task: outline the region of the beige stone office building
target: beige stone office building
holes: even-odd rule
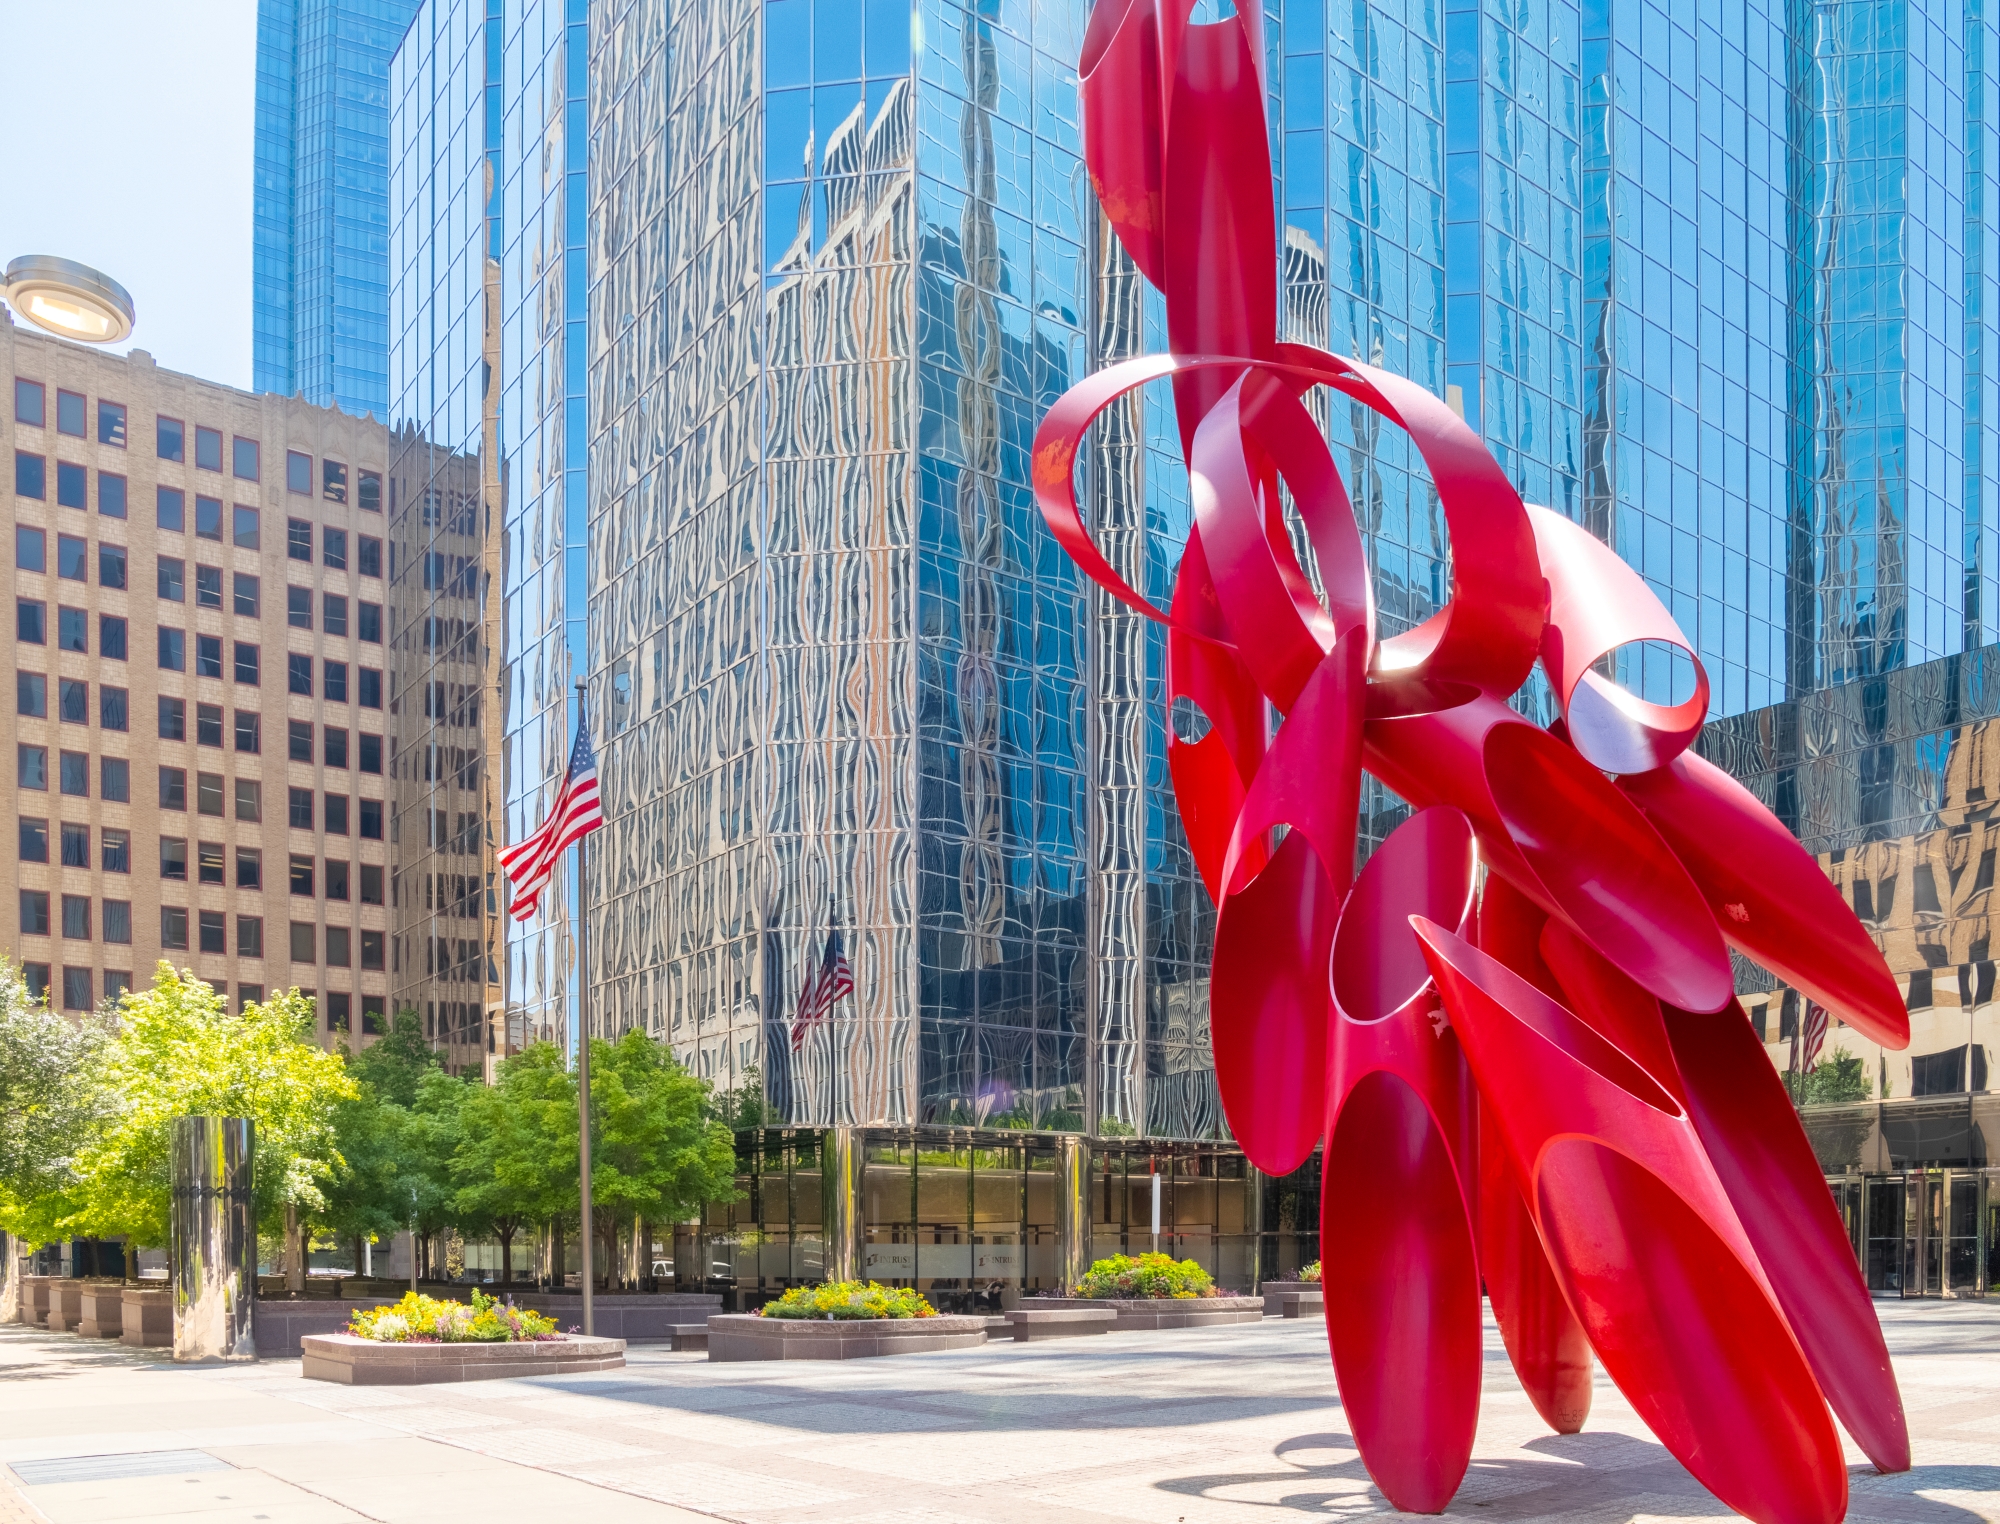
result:
[[[385,640],[387,432],[380,424],[295,400],[248,393],[160,369],[143,350],[121,358],[42,336],[0,314],[0,502],[14,603],[0,636],[15,676],[0,765],[10,768],[16,826],[0,842],[12,887],[0,897],[0,944],[62,1010],[81,1011],[149,976],[158,958],[192,968],[238,1003],[293,984],[317,995],[322,1041],[380,1029],[388,998],[392,740]]]

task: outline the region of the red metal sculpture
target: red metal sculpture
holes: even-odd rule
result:
[[[1883,1471],[1909,1466],[1908,1434],[1882,1337],[1844,1232],[1787,1096],[1735,1003],[1728,944],[1776,971],[1874,1040],[1905,1045],[1908,1016],[1879,951],[1810,856],[1751,794],[1688,750],[1708,711],[1707,678],[1665,607],[1613,552],[1556,513],[1526,505],[1464,421],[1420,386],[1277,336],[1277,267],[1257,0],[1216,24],[1191,24],[1191,0],[1096,0],[1080,66],[1086,158],[1101,207],[1138,269],[1165,294],[1170,354],[1131,360],[1084,379],[1052,407],[1034,442],[1034,490],[1050,528],[1090,578],[1168,631],[1168,695],[1200,707],[1207,732],[1166,743],[1186,835],[1218,910],[1212,984],[1212,1039],[1221,1094],[1236,1137],[1260,1169],[1289,1172],[1324,1142],[1325,1198],[1343,1224],[1324,1235],[1327,1327],[1336,1376],[1363,1461],[1399,1508],[1440,1511],[1463,1479],[1477,1426],[1482,1281],[1522,1384],[1552,1427],[1574,1433],[1588,1416],[1593,1354],[1667,1447],[1725,1502],[1760,1521],[1829,1521],[1844,1515],[1847,1485],[1834,1415]],[[1301,399],[1324,385],[1406,429],[1432,475],[1453,543],[1451,600],[1414,631],[1379,635],[1366,553],[1332,455]],[[1093,419],[1136,386],[1171,383],[1195,515],[1167,612],[1122,581],[1091,541],[1075,499],[1072,467]],[[1602,657],[1641,640],[1680,647],[1698,676],[1684,704],[1648,704],[1601,675]],[[1355,830],[1364,768],[1416,808],[1355,875]],[[1563,717],[1545,731],[1508,706],[1539,658]],[[1280,505],[1283,484],[1313,549],[1322,595],[1295,558]]]

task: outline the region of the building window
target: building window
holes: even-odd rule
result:
[[[129,731],[129,694],[127,688],[101,685],[99,689],[100,705],[99,724],[105,731],[124,732]]]
[[[60,718],[62,722],[84,725],[89,724],[88,705],[89,684],[81,680],[61,679],[59,683]]]
[[[47,864],[49,860],[49,838],[47,820],[21,817],[19,821],[18,854],[21,861]]]
[[[342,504],[346,503],[348,493],[346,464],[325,458],[322,462],[323,495],[326,501]]]
[[[330,901],[348,902],[349,896],[350,863],[342,860],[329,859],[324,862],[325,886],[325,897]]]
[[[293,653],[288,655],[288,692],[310,697],[313,691],[312,676],[313,658],[306,654]]]
[[[129,901],[108,899],[103,902],[103,939],[109,944],[128,945],[132,942],[131,905]]]
[[[326,964],[330,967],[346,968],[351,966],[350,932],[348,928],[328,926],[325,938]]]
[[[290,627],[308,630],[313,629],[312,593],[309,588],[287,587],[287,622]]]
[[[42,383],[16,378],[14,395],[15,419],[19,423],[35,427],[45,427],[45,390]]]
[[[232,437],[232,471],[236,479],[254,482],[260,480],[260,444],[258,440]]]
[[[316,946],[316,926],[309,922],[304,923],[293,921],[290,930],[290,960],[295,964],[311,965],[317,963]]]
[[[343,992],[329,992],[326,996],[327,1027],[330,1032],[346,1032],[350,1031],[351,1011],[350,994]]]
[[[46,678],[39,674],[17,673],[17,713],[22,716],[43,718],[47,716]]]
[[[46,643],[46,604],[39,600],[17,599],[17,642],[41,645]]]
[[[99,585],[106,588],[122,590],[127,587],[127,553],[125,547],[107,544],[99,544]]]
[[[219,704],[196,703],[196,739],[198,745],[220,748],[223,742],[223,710]]]
[[[162,837],[160,841],[161,855],[161,876],[163,880],[185,882],[188,876],[187,861],[187,842],[181,838]]]
[[[16,526],[16,566],[20,571],[45,572],[45,540],[42,530],[24,526]]]
[[[164,600],[180,602],[185,601],[185,565],[183,559],[170,557],[159,557],[157,563],[157,578],[158,596]]]
[[[224,780],[221,774],[205,772],[197,772],[197,814],[204,816],[219,818],[224,815]]]
[[[181,420],[158,416],[156,420],[156,454],[159,459],[180,462],[185,460],[185,427]]]
[[[260,512],[256,508],[238,504],[233,508],[233,542],[237,548],[256,550],[260,548]]]
[[[57,573],[60,578],[84,582],[88,581],[88,545],[84,539],[67,535],[58,535],[58,562]]]
[[[255,575],[238,572],[233,574],[233,612],[240,617],[256,618],[260,616],[261,601],[260,590],[260,579]]]
[[[98,476],[98,510],[101,516],[123,520],[127,518],[127,480],[123,475],[99,471]]]
[[[222,541],[222,504],[219,498],[196,495],[196,537],[218,543]]]
[[[222,886],[226,884],[225,854],[223,844],[218,842],[198,842],[197,847],[197,880],[200,884]]]
[[[161,486],[156,489],[156,524],[161,531],[184,532],[184,494],[180,489]]]
[[[303,856],[294,854],[289,857],[289,887],[291,895],[310,898],[315,897],[315,859],[308,855]]]
[[[310,563],[313,558],[312,550],[313,530],[311,522],[297,519],[287,519],[287,549],[289,559]]]
[[[108,1002],[115,1004],[132,989],[132,974],[128,971],[106,970],[103,976],[104,999]]]
[[[31,1000],[38,1003],[46,1002],[49,987],[50,973],[50,964],[38,962],[25,962],[22,966],[23,979]]]
[[[57,428],[59,433],[79,438],[86,437],[86,398],[81,394],[58,388]]]
[[[238,641],[233,648],[235,681],[240,685],[260,686],[260,649],[258,645]]]
[[[86,610],[60,607],[58,613],[58,649],[88,654],[88,614]]]
[[[88,511],[88,469],[82,464],[63,461],[57,461],[57,501],[59,506]]]
[[[103,872],[129,874],[131,870],[130,835],[129,831],[106,828],[100,834],[101,866]]]
[[[43,455],[17,450],[15,456],[15,493],[17,497],[43,501],[46,496],[46,464]]]
[[[19,897],[21,930],[24,935],[48,936],[50,932],[50,898],[46,891],[20,890]]]
[[[101,759],[100,772],[101,798],[111,802],[130,802],[130,765],[127,759],[107,757]]]
[[[327,767],[345,769],[348,765],[348,731],[342,727],[327,726],[324,732],[323,760]]]
[[[312,490],[312,456],[296,451],[287,451],[287,490],[295,494],[310,495]]]
[[[185,702],[180,698],[160,697],[159,702],[159,737],[164,740],[184,741],[186,736],[185,723]]]
[[[239,846],[236,850],[236,886],[240,889],[262,889],[261,869],[261,849]]]
[[[161,907],[161,941],[163,949],[186,950],[188,946],[188,914],[186,908],[172,907]]]
[[[358,769],[361,773],[380,775],[382,771],[382,736],[363,733],[357,737],[358,747]]]
[[[346,570],[347,565],[346,534],[344,530],[326,526],[321,532],[323,564],[332,569]]]
[[[197,634],[196,676],[219,680],[223,677],[222,641],[220,636]]]
[[[359,904],[380,906],[385,904],[383,894],[384,870],[381,865],[361,864],[359,871]]]
[[[345,637],[348,633],[348,599],[344,596],[327,592],[322,598],[323,608],[323,630],[329,635]]]
[[[288,724],[289,761],[311,763],[313,759],[313,725],[310,721],[290,720]]]
[[[222,571],[219,566],[196,565],[196,603],[198,607],[220,610],[222,606]]]
[[[71,1011],[88,1011],[94,1007],[94,977],[92,969],[65,966],[63,970],[63,1000],[65,1009]]]
[[[42,746],[22,743],[17,745],[17,788],[42,791],[47,790],[47,749]]]
[[[261,822],[261,783],[256,780],[238,778],[235,782],[235,819],[244,822]]]
[[[358,474],[357,506],[364,512],[381,512],[382,480],[381,473],[362,469]]]
[[[158,665],[161,670],[176,671],[186,671],[185,632],[162,627],[158,631]]]
[[[199,914],[199,950],[205,954],[225,955],[227,950],[226,929],[226,914],[220,911],[201,910]]]
[[[196,468],[217,472],[222,471],[222,436],[218,430],[197,426],[195,431],[196,437]]]
[[[290,828],[309,831],[313,829],[313,793],[311,789],[288,788],[288,823]]]
[[[88,896],[64,894],[61,898],[62,936],[69,940],[91,941],[91,901]]]
[[[360,967],[365,971],[383,971],[385,967],[385,936],[382,931],[364,929],[359,932],[360,952]]]
[[[381,605],[366,601],[357,601],[357,638],[365,642],[380,643],[382,639],[381,626]]]
[[[323,696],[328,702],[344,703],[348,702],[348,665],[344,662],[328,660],[323,663]]]
[[[85,752],[62,751],[59,755],[59,789],[63,795],[73,797],[90,797],[90,755]]]
[[[383,801],[363,798],[359,803],[358,835],[364,839],[381,840],[383,836]]]
[[[359,575],[379,579],[382,575],[382,543],[380,539],[364,535],[357,537],[357,570]]]
[[[261,715],[256,711],[236,710],[235,715],[235,750],[240,753],[258,754],[261,749]]]
[[[123,449],[126,445],[127,411],[125,405],[100,399],[97,406],[98,425],[97,434],[98,443]]]
[[[61,866],[87,869],[91,868],[90,828],[87,824],[67,823],[61,825],[60,836]]]
[[[109,660],[126,661],[128,654],[128,621],[122,616],[101,613],[99,617],[100,655]]]
[[[159,770],[159,807],[166,810],[186,811],[186,772],[183,768],[161,766]]]
[[[345,795],[329,793],[323,796],[324,830],[327,834],[348,835],[349,798]]]
[[[237,916],[237,949],[239,957],[261,959],[263,955],[262,918],[255,916]],[[262,998],[260,989],[258,998]]]

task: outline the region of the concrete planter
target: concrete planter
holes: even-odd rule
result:
[[[143,1289],[127,1286],[122,1292],[120,1342],[126,1346],[146,1348],[171,1348],[173,1344],[173,1314],[172,1291],[165,1289]]]
[[[295,1358],[301,1355],[304,1337],[346,1333],[353,1310],[392,1305],[399,1297],[362,1297],[338,1300],[316,1297],[295,1299],[257,1299],[253,1310],[255,1337],[259,1359]]]
[[[1323,1301],[1320,1282],[1289,1282],[1267,1281],[1260,1286],[1265,1315],[1277,1317],[1323,1317]]]
[[[82,1318],[82,1303],[85,1283],[77,1279],[62,1278],[49,1281],[45,1326],[52,1332],[75,1332]]]
[[[708,1356],[711,1361],[790,1360],[836,1360],[983,1347],[987,1340],[987,1317],[940,1315],[928,1318],[848,1320],[815,1320],[768,1318],[752,1314],[720,1314],[709,1317]]]
[[[302,1341],[302,1376],[346,1385],[414,1385],[532,1377],[610,1370],[625,1366],[623,1340],[572,1336],[547,1341],[508,1343],[382,1343],[343,1334],[307,1335]]]
[[[22,1295],[21,1320],[25,1325],[47,1328],[50,1308],[50,1288],[61,1278],[31,1275],[22,1277]]]
[[[84,1338],[118,1338],[122,1335],[124,1285],[120,1282],[85,1282],[82,1292],[80,1318],[75,1330]]]
[[[1110,1308],[1117,1313],[1114,1331],[1191,1328],[1261,1321],[1265,1311],[1263,1299],[1254,1295],[1182,1299],[1034,1298],[1024,1301],[1023,1307],[1050,1309]]]
[[[616,1338],[629,1343],[671,1343],[676,1337],[675,1328],[700,1323],[720,1311],[722,1299],[718,1294],[673,1292],[649,1294],[611,1294],[593,1296],[593,1330],[598,1336]],[[514,1298],[516,1305],[553,1317],[564,1331],[582,1326],[582,1299],[580,1293],[517,1292]]]

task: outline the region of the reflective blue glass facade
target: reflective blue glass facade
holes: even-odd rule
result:
[[[306,396],[306,400],[382,417],[388,413],[389,62],[417,7],[416,0],[259,0],[255,124],[253,303],[253,384],[257,390]]]

